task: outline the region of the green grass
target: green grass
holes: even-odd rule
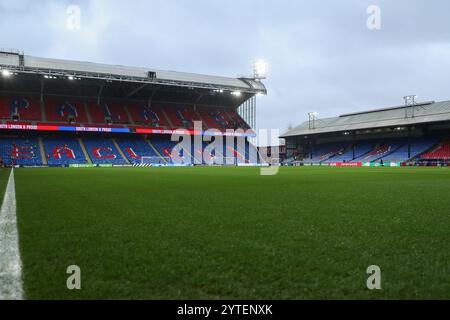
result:
[[[257,168],[103,168],[99,169],[23,169],[15,171],[18,209],[18,219],[26,298],[32,299],[347,299],[408,299],[450,299],[450,170],[442,168],[282,168],[277,176],[260,176]],[[82,291],[66,290],[66,268],[74,263],[82,269]],[[382,290],[374,292],[366,289],[367,267],[374,264],[382,269]]]
[[[0,168],[0,206],[1,206],[6,188],[10,173],[10,169],[4,168]]]

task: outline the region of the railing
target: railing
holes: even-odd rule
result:
[[[0,53],[8,54],[23,55],[24,53],[24,52],[17,49],[11,48],[0,48]]]

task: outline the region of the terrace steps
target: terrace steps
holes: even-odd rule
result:
[[[129,120],[129,123],[133,125],[135,124],[135,123],[130,113],[127,105],[125,105],[124,108],[126,114]]]
[[[79,143],[83,153],[88,163],[89,164],[93,164],[93,163],[87,151],[83,141],[81,138],[78,138]]]
[[[126,157],[124,153],[115,139],[111,139],[114,145],[117,149],[119,153],[127,164],[130,164],[130,162],[127,157]]]
[[[40,101],[39,104],[40,104],[40,108],[42,120],[44,122],[46,122],[46,115],[45,106],[43,101]]]
[[[89,124],[93,123],[91,115],[89,111],[88,104],[84,102],[83,103],[83,107],[84,107],[87,119]]]
[[[209,129],[209,127],[207,123],[205,122],[200,113],[197,109],[198,108],[194,108],[194,112],[201,121],[202,123],[203,129],[205,130]]]
[[[154,151],[163,161],[167,163],[167,161],[161,154],[158,150],[158,149],[154,147],[154,146],[151,142],[150,140],[146,140],[145,138],[145,140],[148,144]]]
[[[171,128],[174,128],[174,126],[170,118],[165,111],[164,108],[161,108],[161,111],[167,121],[167,122]]]
[[[44,146],[42,137],[39,137],[38,139],[39,147],[41,154],[42,163],[47,166],[48,164],[48,162],[45,149]]]

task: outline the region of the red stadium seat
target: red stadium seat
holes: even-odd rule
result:
[[[175,127],[183,128],[187,127],[192,129],[194,125],[193,122],[196,121],[201,121],[201,119],[194,109],[193,105],[165,105],[161,107],[165,109],[165,111],[168,116]]]
[[[42,117],[39,100],[38,98],[22,96],[0,96],[0,118],[5,119],[12,119],[14,115],[18,115],[18,120],[41,121]]]
[[[424,154],[421,157],[421,159],[430,160],[450,160],[450,141],[446,141],[435,150]]]
[[[232,128],[231,122],[229,117],[223,109],[215,107],[205,107],[203,106],[198,108],[199,113],[205,123],[207,127],[221,130],[229,128]]]
[[[170,127],[163,113],[158,105],[153,105],[149,107],[144,103],[141,104],[137,103],[128,103],[127,106],[130,115],[134,123],[137,124],[152,125],[156,127]]]
[[[184,127],[183,120],[182,116],[179,113],[175,107],[171,105],[166,105],[164,106],[163,107],[165,112],[169,118],[172,123],[174,127],[180,128]]]
[[[106,101],[101,103],[100,105],[95,102],[91,101],[88,104],[88,110],[91,116],[92,123],[105,123],[108,117],[112,123],[121,124],[129,124],[130,120],[127,114],[123,105],[114,102],[110,102]]]
[[[69,99],[64,99],[46,98],[45,103],[46,117],[47,121],[64,122],[68,122],[71,118],[80,123],[87,123],[88,119],[85,110],[84,103],[78,100],[67,98]]]
[[[237,112],[236,110],[228,110],[227,113],[231,119],[232,122],[231,126],[232,124],[233,129],[243,129],[245,130],[250,129],[249,125],[247,124]]]

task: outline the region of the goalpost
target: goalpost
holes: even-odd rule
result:
[[[266,166],[281,166],[280,158],[271,158],[273,157],[266,158],[262,158],[261,156],[259,165]]]
[[[280,158],[270,158],[269,164],[272,166],[281,166]]]
[[[143,166],[165,166],[171,164],[171,160],[170,157],[166,157],[148,156],[143,156],[142,158],[141,156],[141,161],[140,165]]]

